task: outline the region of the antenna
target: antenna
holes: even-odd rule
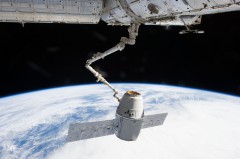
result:
[[[97,79],[97,82],[101,81],[103,83],[109,87],[114,93],[114,98],[116,98],[120,103],[120,98],[117,96],[118,92],[102,75],[90,66],[92,63],[100,59],[102,59],[107,56],[118,51],[122,51],[125,47],[126,44],[133,45],[136,43],[136,38],[138,34],[138,30],[140,25],[139,23],[133,23],[129,26],[128,30],[129,34],[129,38],[125,37],[121,37],[120,41],[118,44],[102,53],[100,52],[94,54],[92,58],[87,60],[86,63],[85,67],[91,72],[92,72]]]

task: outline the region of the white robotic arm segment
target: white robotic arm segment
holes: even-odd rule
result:
[[[97,79],[97,82],[101,81],[101,82],[105,84],[114,91],[114,96],[120,103],[120,98],[117,96],[118,92],[108,83],[104,77],[90,66],[92,63],[109,55],[116,52],[117,51],[122,51],[125,47],[126,44],[133,45],[135,44],[135,41],[138,34],[138,31],[140,24],[131,24],[128,30],[129,34],[129,38],[123,37],[121,37],[121,39],[119,43],[113,47],[106,51],[102,53],[98,52],[99,53],[94,54],[92,58],[86,61],[86,65],[85,66],[88,70],[92,72]]]

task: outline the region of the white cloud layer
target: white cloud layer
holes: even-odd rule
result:
[[[163,126],[156,127],[142,130],[137,141],[133,142],[127,142],[118,139],[115,135],[70,143],[65,143],[67,132],[68,124],[72,122],[87,121],[110,119],[114,117],[117,104],[112,97],[111,93],[105,86],[99,85],[92,85],[60,88],[19,95],[0,99],[0,158],[8,159],[15,158],[38,158],[61,159],[74,159],[129,158],[174,159],[236,159],[240,159],[240,98],[204,91],[175,87],[155,85],[135,84],[117,84],[116,87],[123,93],[129,89],[137,90],[143,94],[145,105],[145,114],[155,114],[161,112],[168,112],[168,115]]]

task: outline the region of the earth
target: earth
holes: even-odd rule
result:
[[[153,84],[133,84],[120,83],[113,86],[121,92],[120,97],[128,90],[132,90],[140,92],[143,96],[144,102],[145,115],[167,112],[168,115],[163,125],[142,130],[137,140],[133,142],[122,141],[114,135],[74,142],[66,143],[66,139],[68,131],[69,123],[106,120],[114,118],[118,102],[112,97],[113,93],[105,85],[99,84],[63,87],[32,92],[0,98],[0,159],[23,159],[27,158],[40,159],[44,158],[55,159],[82,159],[129,158],[144,159],[148,158],[155,159],[240,159],[240,98],[224,94],[195,89]]]

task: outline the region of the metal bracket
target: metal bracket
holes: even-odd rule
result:
[[[92,72],[97,79],[97,82],[101,81],[103,83],[109,87],[109,88],[113,90],[114,94],[113,96],[120,102],[120,98],[117,96],[118,92],[113,86],[109,84],[105,78],[98,72],[91,67],[90,65],[94,62],[100,59],[102,59],[107,56],[117,51],[122,51],[125,47],[126,44],[133,45],[135,44],[137,35],[138,35],[138,31],[140,24],[138,23],[134,23],[130,25],[128,29],[129,34],[129,38],[125,37],[121,37],[120,42],[116,45],[108,50],[104,52],[103,53],[99,52],[95,54],[94,54],[92,58],[86,61],[86,63],[85,67],[91,72]]]
[[[200,30],[194,29],[195,30],[191,29],[191,26],[187,25],[183,19],[181,18],[180,18],[184,25],[186,29],[187,30],[182,30],[178,33],[181,34],[193,33],[198,34],[203,34],[204,32],[204,30]]]

